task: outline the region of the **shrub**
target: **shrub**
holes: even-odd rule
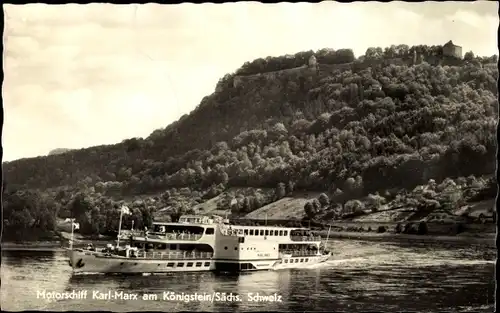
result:
[[[425,221],[421,221],[418,226],[418,230],[417,233],[419,235],[426,235],[428,232],[428,227]]]
[[[381,225],[381,226],[378,227],[377,232],[378,233],[385,233],[387,229],[386,228],[386,227]]]
[[[465,224],[461,223],[459,223],[458,225],[457,223],[456,230],[456,234],[459,234],[465,231],[466,229],[466,228]]]
[[[398,223],[395,228],[395,233],[401,233],[403,229],[402,230],[402,225],[399,223]]]

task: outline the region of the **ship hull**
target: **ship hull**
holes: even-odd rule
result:
[[[155,259],[129,258],[117,256],[105,256],[105,254],[82,250],[68,250],[69,264],[73,269],[73,273],[81,273],[128,274],[153,273],[188,272],[203,272],[207,271],[228,272],[240,272],[270,270],[276,270],[298,268],[306,268],[326,261],[330,258],[330,254],[325,255],[293,257],[281,259],[238,261],[206,259]]]
[[[156,273],[183,272],[197,272],[210,271],[214,269],[214,263],[212,259],[153,259],[131,258],[116,256],[105,256],[104,254],[87,251],[68,250],[69,260],[69,264],[73,269],[73,273],[92,273],[121,274]]]
[[[302,268],[306,268],[317,264],[326,262],[331,256],[331,254],[327,254],[325,255],[321,255],[305,257],[292,257],[288,259],[283,259],[277,262],[274,267],[275,270],[283,269]],[[288,260],[288,262],[284,262]]]
[[[234,260],[215,260],[215,271],[220,272],[244,272],[251,271],[274,270],[301,268],[307,268],[320,263],[326,262],[331,256],[331,253],[326,255],[303,256],[297,257],[291,257],[279,259],[248,260],[242,260],[238,261]]]

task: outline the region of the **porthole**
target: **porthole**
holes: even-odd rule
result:
[[[227,246],[223,248],[226,250],[229,248]]]

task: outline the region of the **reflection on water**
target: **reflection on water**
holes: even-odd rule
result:
[[[440,244],[394,244],[354,241],[333,241],[332,246],[335,256],[327,262],[305,269],[297,269],[248,273],[230,276],[211,273],[175,273],[156,275],[121,276],[91,275],[72,275],[65,254],[60,252],[4,252],[2,259],[2,308],[9,310],[52,310],[169,311],[260,311],[264,310],[287,311],[391,311],[398,310],[431,311],[441,310],[492,311],[494,300],[494,270],[495,250],[478,246],[462,247]],[[163,292],[186,293],[240,295],[242,302],[193,301],[189,302],[162,300]],[[157,300],[91,300],[91,293],[94,289],[104,292],[119,290],[131,293],[159,295]],[[86,300],[71,299],[57,300],[36,299],[39,290],[62,292],[86,290],[90,293]],[[264,295],[280,295],[283,302],[252,302],[246,297],[250,293]]]

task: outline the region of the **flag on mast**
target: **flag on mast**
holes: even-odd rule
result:
[[[132,213],[128,207],[126,206],[122,206],[121,209],[121,213],[127,215],[132,215]]]

